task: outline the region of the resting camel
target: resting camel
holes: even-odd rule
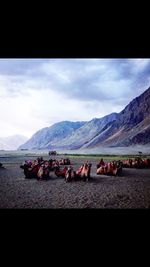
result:
[[[65,175],[68,169],[67,166],[66,168],[65,166],[63,170],[57,169],[55,170],[55,174],[57,177],[61,177],[65,178]]]
[[[40,166],[40,167],[37,174],[37,179],[40,180],[47,180],[49,177],[50,170],[49,166],[49,162],[47,161],[46,160],[42,166]]]
[[[149,158],[147,159],[142,160],[144,161],[145,168],[146,167],[150,167],[150,159]]]
[[[117,174],[118,169],[116,163],[115,162],[111,162],[107,164],[107,174],[108,174],[116,176]]]
[[[19,166],[24,170],[24,172],[25,178],[32,179],[32,178],[41,179],[47,179],[49,176],[50,169],[50,165],[49,161],[44,161],[42,157],[40,158],[35,159],[37,160],[31,161],[25,161],[25,163]]]
[[[20,166],[20,169],[21,167],[24,171],[25,178],[31,179],[33,178],[37,178],[37,174],[39,170],[40,166],[41,165],[39,165],[37,160],[35,160],[32,162],[25,161],[25,164]]]
[[[66,158],[65,160],[64,158],[64,164],[66,165],[70,165],[71,164],[70,159]]]
[[[54,171],[59,170],[59,162],[56,160],[50,159],[49,161],[45,161],[42,157],[38,157],[36,160],[32,161],[25,161],[25,163],[20,166],[24,171],[25,178],[30,178],[28,179],[35,178],[39,180],[46,179],[50,178],[49,177],[49,175],[50,171]]]
[[[91,169],[92,164],[88,163],[83,164],[76,172],[75,172],[72,167],[68,167],[65,174],[65,181],[68,182],[81,180],[88,181],[90,179],[90,175]]]
[[[49,160],[49,162],[50,170],[53,171],[59,170],[59,162],[56,160]]]
[[[83,166],[81,173],[81,178],[83,178],[83,179],[88,181],[90,177],[91,168],[92,164],[90,163],[85,163]]]
[[[123,161],[123,167],[128,168],[149,168],[150,166],[150,159],[143,159],[139,157],[134,158],[136,159],[128,159]]]
[[[66,172],[65,175],[65,180],[66,182],[70,182],[76,180],[76,173],[73,169],[72,167],[68,167]]]
[[[97,168],[104,166],[105,166],[105,162],[103,161],[103,157],[97,165]]]
[[[90,176],[92,164],[87,162],[88,163],[83,164],[76,172],[74,172],[73,176],[74,174],[74,179],[77,180],[81,180],[88,181],[90,178]]]
[[[127,159],[129,160],[123,160],[123,167],[127,168],[131,168],[132,166],[133,160],[131,159]]]
[[[107,165],[103,166],[98,167],[96,173],[99,174],[107,174]]]
[[[121,161],[112,161],[114,162],[110,162],[106,164],[104,165],[106,166],[102,166],[98,168],[97,169],[96,173],[98,174],[109,175],[115,175],[113,176],[120,175],[122,172],[122,165]]]

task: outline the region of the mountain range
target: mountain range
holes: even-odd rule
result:
[[[109,147],[115,147],[128,146],[140,144],[143,145],[150,144],[150,86],[146,91],[139,96],[134,99],[119,113],[112,113],[108,115],[101,118],[95,118],[90,121],[81,121],[75,122],[65,121],[57,123],[49,127],[41,129],[37,132],[25,143],[18,148],[21,149],[71,149],[94,148],[102,146]]]

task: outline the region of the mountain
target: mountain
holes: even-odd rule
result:
[[[119,113],[112,113],[102,118],[95,118],[90,121],[84,122],[73,122],[65,121],[57,123],[49,127],[44,128],[37,132],[23,145],[18,148],[21,149],[21,148],[28,149],[75,149],[94,148],[102,146],[109,147],[129,146],[139,144],[144,145],[150,143],[150,87],[144,93],[134,99]]]
[[[27,142],[19,147],[19,149],[40,149],[47,148],[51,149],[55,148],[58,142],[65,138],[69,136],[75,131],[79,128],[83,126],[86,122],[76,122],[64,121],[55,124],[49,127],[44,128],[35,133]]]
[[[27,141],[28,138],[24,136],[20,135],[15,135],[11,136],[5,137],[0,137],[0,150],[14,150],[18,149],[18,147],[22,144]]]
[[[55,144],[55,148],[64,149],[76,149],[81,148],[81,147],[89,142],[97,135],[97,133],[101,131],[108,123],[116,120],[118,115],[117,113],[113,113],[111,114],[106,116],[102,118],[95,118],[88,122],[87,122],[82,126],[75,131],[70,135],[63,139],[61,139]]]
[[[117,120],[113,123],[108,123],[97,135],[93,140],[84,146],[84,148],[86,147],[91,148],[103,145],[104,146],[128,146],[133,145],[140,144],[144,145],[150,143],[150,88],[148,88],[144,93],[134,99],[126,106],[124,110],[119,113],[118,116]]]

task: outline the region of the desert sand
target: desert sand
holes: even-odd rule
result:
[[[0,158],[0,162],[2,162],[5,168],[0,168],[0,209],[8,208],[15,209],[21,208],[26,209],[43,209],[41,208],[50,209],[81,209],[85,208],[94,209],[140,209],[138,208],[146,209],[150,208],[150,169],[128,169],[124,168],[121,176],[117,177],[101,175],[101,176],[96,175],[96,165],[99,161],[93,157],[89,158],[70,158],[73,167],[76,171],[81,164],[88,160],[92,163],[91,175],[92,179],[88,182],[79,181],[77,182],[66,183],[63,178],[57,178],[53,172],[50,173],[51,178],[47,181],[41,181],[25,179],[23,171],[20,167],[20,164],[26,159],[33,159],[36,157],[26,157],[24,156],[14,157],[5,156]],[[44,159],[48,159],[50,157],[44,157]],[[61,158],[61,155],[56,157]]]

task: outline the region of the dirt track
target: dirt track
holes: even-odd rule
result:
[[[0,169],[0,208],[150,208],[150,169],[123,169],[123,173],[121,177],[103,176],[96,176],[96,169],[97,159],[91,158],[83,158],[71,159],[72,165],[76,171],[79,166],[87,160],[90,160],[92,164],[92,170],[91,174],[92,180],[89,182],[78,182],[66,183],[63,178],[58,178],[51,172],[51,179],[47,181],[28,180],[24,178],[23,170],[19,168],[20,164],[24,159],[23,156],[19,158],[1,158],[0,161],[4,163],[5,169]]]

